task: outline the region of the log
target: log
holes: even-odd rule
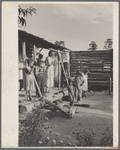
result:
[[[101,83],[102,84],[109,83],[109,81],[87,81],[90,83],[96,83],[94,84]]]
[[[102,61],[102,58],[104,61],[105,58],[108,59],[110,58],[112,61],[113,57],[114,56],[106,56],[108,57],[102,56],[89,56],[85,57],[87,56],[75,55],[77,56],[72,56],[71,59],[71,61],[75,60],[73,61],[77,60],[79,60],[83,61],[81,60],[85,61],[83,60],[89,61],[93,61],[91,60],[98,61]]]
[[[109,66],[113,66],[110,62],[109,64],[99,63],[82,63],[74,62],[76,63],[71,63],[71,66],[76,66],[74,67],[82,66],[95,67],[100,67]]]
[[[64,116],[65,114],[65,116],[70,118],[70,117],[69,113],[68,113],[61,108],[60,108],[54,104],[50,102],[46,99],[41,99],[51,106],[53,106],[55,110],[59,110]]]
[[[82,54],[80,55],[84,54],[82,55],[93,54],[99,54],[104,55],[105,53],[105,55],[109,54],[113,54],[113,50],[109,50],[107,51],[108,50],[102,51],[104,50],[100,51],[83,51],[79,50],[81,51],[74,51],[72,52],[71,50],[70,55],[74,54],[72,55],[77,54]]]

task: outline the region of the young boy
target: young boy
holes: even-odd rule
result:
[[[44,94],[44,76],[45,66],[45,62],[41,59],[43,59],[43,55],[41,54],[40,53],[36,63],[34,63],[35,67],[35,76],[39,87],[42,94]],[[40,96],[36,85],[36,96],[39,97]]]
[[[77,76],[75,78],[75,96],[77,100],[78,101],[82,101],[82,93],[84,81],[82,74],[82,72],[81,71],[77,71]]]

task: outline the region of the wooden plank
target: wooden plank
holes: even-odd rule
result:
[[[112,54],[113,52],[113,50],[103,51],[104,50],[100,51],[71,51],[70,54]]]
[[[102,84],[96,83],[98,84],[92,83],[88,83],[89,88],[91,86],[95,86],[100,87],[98,86],[103,87],[101,86],[105,87],[103,86],[109,87],[109,83]],[[75,86],[75,83],[72,84]]]
[[[105,58],[108,59],[106,58],[110,59],[108,58],[112,59],[114,57],[111,55],[98,55],[100,54],[96,55],[89,55],[83,56],[85,55],[81,55],[77,54],[79,55],[74,56],[76,55],[71,56],[72,59],[78,58],[76,59],[80,58],[78,59],[94,59],[98,58],[99,59],[103,59]]]
[[[90,72],[89,76],[96,75],[94,76],[99,76],[106,75],[104,76],[108,75],[112,75],[114,73],[111,71],[106,71],[108,72],[104,71],[93,71],[95,72]],[[71,73],[71,75],[75,75],[76,73],[76,71],[75,71]]]
[[[77,65],[75,66],[80,65],[95,66],[100,66],[111,65],[111,63],[106,64],[104,63],[95,63],[97,62],[92,63],[88,63],[84,62],[85,63],[81,62],[71,62],[71,67],[73,65]]]
[[[108,59],[112,60],[113,58],[113,56],[101,56],[99,55],[95,56],[83,57],[80,55],[76,55],[78,56],[72,56],[73,61],[75,59],[87,60],[85,59],[92,60],[97,60],[95,59],[101,60]]]
[[[102,69],[103,70],[103,66],[93,66],[95,67],[85,65],[81,67],[84,69],[84,68],[91,69],[95,69],[93,70],[97,69],[95,70],[99,69]],[[78,69],[80,69],[79,66],[73,66],[75,67],[71,66],[71,70]],[[104,68],[104,69],[108,69],[109,68]],[[112,67],[114,66],[109,66]]]
[[[76,63],[80,62],[78,63],[84,62],[89,63],[87,62],[92,63],[91,61],[93,60],[94,62],[99,61],[102,63],[105,63],[103,62],[108,63],[113,63],[113,61],[112,60],[108,61],[105,62],[105,60],[101,60],[100,58],[100,60],[96,59],[97,60],[94,59],[90,60],[88,59],[84,59],[76,58],[69,61],[72,63]]]
[[[61,81],[60,68],[60,60],[58,58],[58,89],[62,88],[61,87]]]
[[[109,70],[107,69],[101,70],[103,69],[89,69],[90,73],[90,74],[97,73],[109,73],[107,74],[111,73],[110,74],[114,72],[110,69]],[[85,68],[81,69],[71,69],[72,73],[75,73],[79,70],[83,71],[84,69]],[[88,69],[88,68],[87,67],[87,69]]]
[[[93,56],[93,57],[97,56],[100,57],[104,57],[105,56],[106,57],[111,56],[112,58],[113,54],[114,53],[101,54],[100,53],[98,54],[99,53],[93,54],[88,53],[86,54],[81,53],[77,53],[75,54],[71,54],[71,57],[81,56],[84,57],[88,57]]]
[[[75,64],[71,63],[71,66],[74,66],[72,67],[77,66],[75,67],[79,66],[83,66],[94,67],[103,67],[103,64],[96,64],[84,63],[85,64],[81,63],[73,63]]]
[[[74,63],[108,63],[106,62],[112,63],[113,61],[113,59],[105,59],[107,58],[101,59],[85,59],[75,58],[73,59],[69,62]]]
[[[90,64],[94,63],[92,64],[96,63],[101,64],[106,64],[107,62],[107,64],[111,63],[109,64],[113,63],[113,60],[109,59],[111,60],[103,59],[105,60],[101,59],[103,60],[99,59],[101,60],[96,59],[98,60],[90,59],[85,60],[79,59],[75,58],[77,59],[72,60],[71,63],[92,63]]]
[[[99,81],[109,81],[108,78],[103,78],[105,79],[99,78],[95,79],[88,79],[88,82],[92,82]]]
[[[113,58],[111,57],[96,57],[98,56],[91,58],[93,57],[82,58],[79,56],[75,57],[72,57],[72,61],[76,61],[74,60],[79,61],[102,61],[106,60],[109,61],[113,61]]]
[[[90,70],[90,74],[95,73],[113,73],[113,71],[103,70],[96,70],[94,71]]]
[[[70,117],[69,113],[66,112],[62,109],[57,106],[46,99],[44,98],[41,99],[44,101],[51,106],[52,106],[56,109],[60,111],[61,113],[67,117]]]
[[[105,83],[109,83],[109,81],[87,81],[90,83],[95,83],[95,84],[99,83],[104,84]]]
[[[93,84],[95,83],[91,84],[88,86],[92,86],[103,87],[108,87],[110,85],[108,84]]]
[[[100,76],[106,76],[109,75],[107,76],[113,75],[113,72],[106,72],[108,73],[102,72],[90,72],[89,76],[97,76],[95,77]],[[71,71],[71,76],[72,76],[76,75],[76,71],[72,72]]]

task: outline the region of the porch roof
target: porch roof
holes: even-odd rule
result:
[[[69,51],[71,50],[65,47],[59,46],[47,41],[43,38],[41,38],[32,34],[25,32],[27,31],[18,30],[18,36],[19,40],[21,40],[29,43],[36,46],[38,48],[53,49],[57,50],[66,51],[66,50]]]

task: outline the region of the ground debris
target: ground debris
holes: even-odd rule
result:
[[[59,137],[60,134],[56,132],[56,136],[57,134]]]
[[[45,120],[49,120],[46,116],[45,119]]]
[[[63,141],[61,139],[60,143],[63,144]]]
[[[68,134],[67,138],[71,139],[71,138]]]
[[[53,138],[52,143],[55,147],[56,146],[56,142]]]
[[[39,143],[41,146],[43,142],[41,141],[39,141]]]

